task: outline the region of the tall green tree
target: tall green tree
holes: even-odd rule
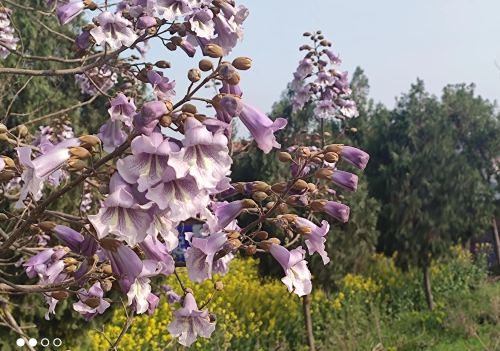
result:
[[[428,307],[433,310],[434,304],[431,282],[430,267],[433,260],[446,254],[450,246],[463,241],[482,231],[488,217],[488,187],[484,183],[478,168],[468,162],[468,157],[464,149],[459,147],[457,137],[443,103],[426,92],[423,81],[419,80],[411,88],[409,92],[398,99],[397,105],[392,111],[379,107],[374,113],[372,120],[373,127],[367,146],[372,158],[371,165],[367,170],[370,186],[370,192],[383,204],[379,219],[380,238],[379,247],[390,255],[396,251],[399,264],[404,267],[415,265],[421,268],[423,275],[423,283]]]

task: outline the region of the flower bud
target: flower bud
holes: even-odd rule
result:
[[[223,52],[222,48],[218,45],[214,44],[208,44],[204,47],[203,52],[203,53],[206,57],[207,56],[214,58],[218,58],[223,57]]]
[[[308,191],[313,192],[315,192],[317,190],[317,186],[313,183],[308,183]]]
[[[268,196],[265,192],[257,191],[259,192],[255,192],[252,196],[252,198],[256,201],[260,202],[265,200]]]
[[[188,75],[187,76],[189,80],[190,81],[194,83],[199,81],[201,78],[201,74],[200,70],[193,68],[188,71]]]
[[[230,77],[231,78],[227,80],[228,84],[233,85],[238,85],[240,82],[240,75],[236,72]]]
[[[16,130],[18,135],[22,137],[23,137],[27,136],[29,132],[27,127],[23,124],[17,126]]]
[[[0,221],[4,221],[9,219],[9,217],[4,213],[0,213]]]
[[[156,67],[164,69],[166,68],[170,68],[171,66],[171,65],[168,61],[162,60],[158,61],[155,64]]]
[[[103,273],[110,275],[112,274],[112,266],[108,264],[105,264],[101,266],[101,269]]]
[[[84,135],[78,138],[82,144],[80,145],[85,148],[92,148],[92,147],[101,143],[101,141],[97,136],[93,135]]]
[[[166,128],[170,126],[172,122],[172,119],[170,115],[163,115],[160,119],[159,123],[161,126]]]
[[[0,134],[6,133],[8,130],[6,126],[2,123],[0,123]]]
[[[15,168],[15,163],[10,157],[6,156],[0,156],[3,160],[6,168]]]
[[[324,156],[324,160],[330,163],[333,163],[338,161],[339,157],[337,153],[333,152],[327,152]]]
[[[65,265],[73,265],[78,263],[78,262],[75,258],[71,257],[66,257],[68,258],[64,258],[63,261]]]
[[[237,231],[232,231],[226,235],[230,239],[237,239],[242,235]]]
[[[280,214],[279,219],[283,219],[290,223],[293,223],[297,217],[297,215],[293,214],[283,214],[285,215],[281,215]]]
[[[7,170],[2,170],[4,171],[0,172],[0,182],[7,182],[14,178],[16,175],[17,174],[13,171]]]
[[[65,271],[69,273],[72,273],[76,271],[78,267],[75,265],[70,265],[66,267],[65,266]]]
[[[269,184],[266,183],[262,181],[256,181],[252,182],[252,190],[255,191],[265,191],[269,190],[270,187]]]
[[[63,300],[69,297],[69,293],[65,291],[55,291],[50,294],[51,297],[59,301]]]
[[[108,280],[110,279],[106,279],[100,282],[101,284],[102,289],[106,292],[110,291],[112,287],[112,281]]]
[[[303,35],[304,37],[308,37],[312,35],[310,32],[304,32]]]
[[[278,205],[277,209],[278,213],[283,214],[285,214],[289,212],[289,209],[287,204],[285,203],[280,203],[282,204]]]
[[[297,230],[300,234],[305,235],[310,235],[312,233],[312,229],[310,227],[304,226],[300,226],[302,227],[297,227]]]
[[[256,240],[266,240],[268,237],[269,236],[267,232],[265,231],[258,231],[253,234],[253,238]]]
[[[73,147],[69,149],[70,156],[71,155],[76,158],[81,159],[85,159],[91,156],[91,154],[86,148],[80,147]]]
[[[214,285],[214,289],[218,291],[222,291],[224,287],[223,283],[221,282],[223,281],[216,281]]]
[[[7,134],[5,133],[1,134],[0,135],[0,141],[2,141],[7,142],[9,139]]]
[[[237,57],[237,58],[233,60],[232,64],[236,69],[241,70],[246,70],[250,69],[252,65],[252,61],[250,58],[246,57]]]
[[[309,148],[307,147],[300,147],[298,150],[300,156],[305,157],[309,157],[311,153]]]
[[[340,153],[343,147],[343,144],[332,144],[328,145],[323,149],[327,152],[331,152]]]
[[[315,174],[317,178],[324,179],[328,179],[332,176],[334,172],[332,169],[326,168],[320,168]]]
[[[80,159],[70,158],[67,162],[69,167],[68,171],[80,171],[86,168],[86,163]]]
[[[199,65],[198,65],[200,70],[204,72],[210,71],[213,67],[213,65],[211,61],[207,59],[203,59],[199,61]]]
[[[281,182],[283,183],[277,183],[271,186],[271,190],[276,193],[282,193],[286,191],[287,187],[287,183]]]
[[[241,202],[242,207],[245,208],[253,208],[257,207],[257,205],[253,200],[249,199],[243,199]]]
[[[278,157],[279,161],[282,162],[289,162],[293,160],[291,155],[287,152],[279,152]]]
[[[308,189],[308,183],[305,181],[301,179],[299,179],[294,183],[293,188],[293,189],[298,190],[303,190]]]
[[[45,232],[50,232],[56,227],[56,223],[49,221],[43,221],[38,224],[38,227]]]
[[[312,210],[317,212],[322,211],[327,202],[326,200],[313,200],[309,205]]]
[[[91,308],[97,308],[100,304],[101,302],[99,297],[88,297],[84,302],[85,304]]]
[[[269,251],[272,245],[280,245],[281,241],[277,238],[271,238],[266,240],[265,240],[258,243],[257,245],[261,248],[266,251]]]
[[[274,201],[270,201],[272,202],[269,202],[265,205],[266,209],[270,210],[276,203]]]
[[[187,103],[182,106],[181,111],[184,112],[193,114],[193,115],[197,113],[197,107],[192,104]]]
[[[251,256],[255,255],[255,254],[257,251],[257,246],[255,245],[250,245],[246,247],[245,251],[246,255]]]

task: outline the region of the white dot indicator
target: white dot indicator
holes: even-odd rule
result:
[[[16,341],[16,345],[20,347],[24,346],[25,344],[25,340],[21,338],[18,338]]]
[[[30,338],[28,341],[28,345],[33,347],[37,345],[37,340],[34,338]]]

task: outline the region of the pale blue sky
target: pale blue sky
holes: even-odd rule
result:
[[[245,38],[230,56],[252,56],[254,64],[251,70],[242,74],[241,84],[247,101],[267,112],[279,97],[289,81],[301,55],[297,48],[304,42],[302,32],[321,29],[333,43],[333,50],[343,58],[342,67],[351,73],[356,66],[362,66],[370,81],[372,98],[392,107],[395,97],[408,89],[417,77],[424,79],[427,89],[437,95],[447,83],[476,82],[478,92],[486,98],[497,99],[500,95],[500,71],[495,65],[496,61],[500,62],[500,0],[328,0],[310,0],[306,1],[290,0],[249,0],[236,2],[245,4],[250,10],[250,15],[245,24]],[[184,91],[186,69],[196,66],[197,60],[188,61],[181,53],[171,53],[154,43],[149,59],[157,59],[163,57],[172,62],[173,68],[165,73],[178,82],[178,95]]]

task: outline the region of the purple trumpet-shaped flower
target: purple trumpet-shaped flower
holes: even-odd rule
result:
[[[97,214],[87,217],[96,230],[99,240],[112,233],[121,239],[125,240],[129,245],[133,246],[143,241],[153,221],[152,214],[148,210],[152,204],[139,204],[137,199],[133,194],[133,190],[131,186],[123,181],[119,175],[115,174],[112,178],[115,178],[116,185],[110,184],[110,193],[103,203],[103,205]]]
[[[333,118],[335,115],[336,110],[335,106],[331,100],[319,100],[314,109],[314,114],[319,118]]]
[[[341,149],[340,154],[342,158],[354,166],[362,170],[365,168],[369,160],[369,154],[360,149],[349,146],[343,146]]]
[[[154,202],[162,210],[169,210],[170,215],[170,220],[175,221],[180,221],[185,220],[191,217],[195,217],[199,213],[209,204],[209,193],[205,190],[199,188],[195,179],[190,174],[178,179],[175,171],[172,167],[168,167],[165,171],[162,177],[162,181],[155,186],[148,189],[146,196],[147,199]]]
[[[92,95],[100,94],[101,92],[105,92],[112,88],[118,81],[118,77],[117,73],[113,71],[108,65],[103,65],[99,67],[95,67],[91,69],[86,71],[85,74],[76,74],[75,79],[80,88],[80,89],[83,94]],[[96,86],[100,88],[98,90]]]
[[[252,207],[256,204],[253,201],[246,199],[242,200],[239,200],[228,203],[217,203],[214,210],[215,215],[217,221],[214,228],[211,228],[211,231],[216,232],[223,230],[229,225],[238,217],[242,210],[246,208]]]
[[[90,38],[91,36],[89,31],[88,30],[84,30],[76,37],[75,42],[75,43],[78,49],[82,50],[86,50],[89,48],[90,44]]]
[[[115,121],[119,121],[123,122],[126,126],[131,127],[132,125],[132,121],[133,117],[136,113],[136,107],[132,99],[128,99],[124,94],[120,93],[111,101],[111,106],[108,110],[111,120]]]
[[[169,21],[174,21],[177,17],[182,16],[189,14],[192,10],[190,5],[191,1],[185,0],[156,0],[156,7],[158,10],[159,14],[163,14],[163,16]]]
[[[171,153],[179,151],[179,147],[174,143],[169,141],[169,139],[164,137],[160,131],[155,131],[148,135],[141,135],[135,138],[131,143],[132,155],[122,159],[117,162],[117,169],[124,180],[131,184],[138,183],[138,189],[141,193],[158,184],[161,180],[168,167],[167,162]]]
[[[193,295],[191,293],[187,293],[184,298],[183,307],[174,312],[174,320],[168,325],[167,329],[174,337],[178,337],[181,345],[188,347],[194,343],[198,336],[209,338],[215,329],[215,322],[211,321],[209,314],[207,310],[199,310]]]
[[[327,56],[332,64],[337,65],[341,64],[341,59],[330,50],[328,49],[324,49],[323,51]]]
[[[110,305],[110,303],[103,298],[104,292],[99,282],[95,282],[88,290],[84,289],[79,290],[77,294],[79,301],[73,304],[73,309],[79,313],[87,320],[91,319],[98,314],[103,314]]]
[[[165,275],[169,275],[173,273],[175,268],[175,263],[172,257],[169,253],[167,248],[165,244],[161,242],[155,237],[147,236],[143,242],[139,244],[145,255],[147,259],[153,260],[158,262],[160,266],[160,273]]]
[[[157,21],[155,17],[146,15],[147,16],[142,16],[138,19],[137,24],[137,28],[140,29],[147,29],[158,25]]]
[[[171,81],[160,72],[155,71],[151,69],[147,74],[148,81],[149,81],[153,88],[153,91],[157,99],[164,101],[170,101],[174,98],[176,94],[175,90],[175,81]]]
[[[167,108],[164,102],[160,101],[152,101],[144,104],[140,112],[134,116],[134,125],[137,130],[143,134],[150,135],[154,130],[156,128],[160,118],[168,112]]]
[[[178,302],[182,299],[181,298],[171,287],[167,285],[164,285],[161,287],[167,298],[167,302],[170,304],[173,304]]]
[[[189,17],[189,21],[191,30],[195,33],[197,37],[201,38],[210,39],[214,34],[215,29],[215,25],[212,20],[214,16],[212,11],[206,7],[204,8],[199,8],[195,9]]]
[[[223,50],[225,55],[228,55],[236,45],[238,41],[242,39],[243,35],[242,25],[248,15],[248,9],[241,5],[237,10],[234,5],[227,2],[220,2],[222,11],[213,18],[215,32],[217,36],[213,39],[210,39],[210,42],[219,45]]]
[[[286,274],[281,280],[287,287],[289,292],[293,292],[300,296],[307,295],[312,291],[311,274],[307,266],[307,263],[304,258],[306,252],[300,247],[289,251],[285,248],[279,245],[273,244],[270,249],[270,252],[275,259],[279,262]]]
[[[323,261],[324,265],[330,262],[330,257],[329,259],[328,254],[325,250],[326,234],[328,234],[330,227],[329,223],[324,220],[321,223],[321,227],[306,219],[301,217],[296,217],[294,222],[297,227],[304,227],[309,229],[310,233],[305,235],[305,243],[308,249],[310,256],[316,252],[320,255]]]
[[[54,277],[58,275],[64,268],[64,263],[60,259],[66,255],[67,251],[63,249],[56,250],[49,248],[33,256],[22,265],[26,268],[26,273],[29,278],[33,278],[38,276],[41,279],[45,281],[53,281]]]
[[[350,208],[347,206],[339,202],[333,201],[328,201],[323,206],[323,211],[339,221],[343,223],[345,223],[348,221],[350,212]]]
[[[212,189],[228,174],[232,162],[227,145],[228,141],[226,137],[220,133],[213,134],[200,122],[194,118],[187,118],[184,123],[184,135],[183,146],[180,152],[172,154],[168,160],[169,165],[178,172],[182,173],[186,171],[195,179],[197,184],[200,189]]]
[[[61,25],[65,25],[74,19],[84,11],[85,5],[82,0],[70,0],[69,2],[60,6],[56,10],[56,14],[58,18]]]
[[[113,151],[127,140],[128,135],[124,128],[123,122],[117,120],[109,119],[99,130],[98,136],[102,141],[104,150],[109,153]]]
[[[314,67],[312,62],[311,59],[309,59],[305,58],[299,62],[299,65],[296,72],[297,76],[297,78],[302,79],[306,78],[307,76],[313,72]]]
[[[178,223],[172,221],[169,215],[169,211],[163,211],[158,209],[156,205],[152,210],[153,212],[154,222],[147,234],[153,237],[157,237],[158,234],[162,237],[167,250],[169,252],[173,251],[178,246],[179,242],[177,227]]]
[[[224,245],[227,240],[226,234],[222,232],[218,232],[205,238],[192,238],[191,243],[191,247],[188,248],[186,254],[186,264],[188,271],[189,278],[194,282],[201,282],[212,277],[212,273],[215,255]]]
[[[139,275],[131,284],[127,293],[128,301],[128,305],[134,306],[137,314],[141,314],[147,312],[152,313],[158,304],[158,298],[151,291],[150,278],[159,274],[162,273],[162,265],[155,260],[146,260],[142,262],[142,269]]]
[[[287,120],[283,118],[278,118],[273,121],[263,113],[253,107],[243,103],[241,103],[241,109],[239,112],[240,119],[250,132],[254,138],[259,148],[265,153],[269,153],[273,147],[280,148],[281,146],[276,140],[274,133],[279,130],[283,129],[287,124]]]
[[[332,179],[333,183],[347,190],[352,191],[356,191],[357,189],[358,180],[358,176],[354,174],[348,172],[337,170],[336,169],[331,177],[331,181]]]
[[[122,47],[122,45],[129,47],[134,43],[137,38],[137,36],[131,27],[132,26],[131,22],[126,19],[119,13],[112,14],[112,13],[105,11],[98,15],[96,19],[98,26],[90,30],[90,34],[94,37],[97,45],[101,45],[107,43],[112,50],[116,50]]]
[[[98,245],[97,241],[89,235],[84,235],[68,227],[61,225],[56,225],[53,230],[55,233],[57,238],[66,246],[70,248],[73,252],[89,257],[93,255],[97,251]]]

